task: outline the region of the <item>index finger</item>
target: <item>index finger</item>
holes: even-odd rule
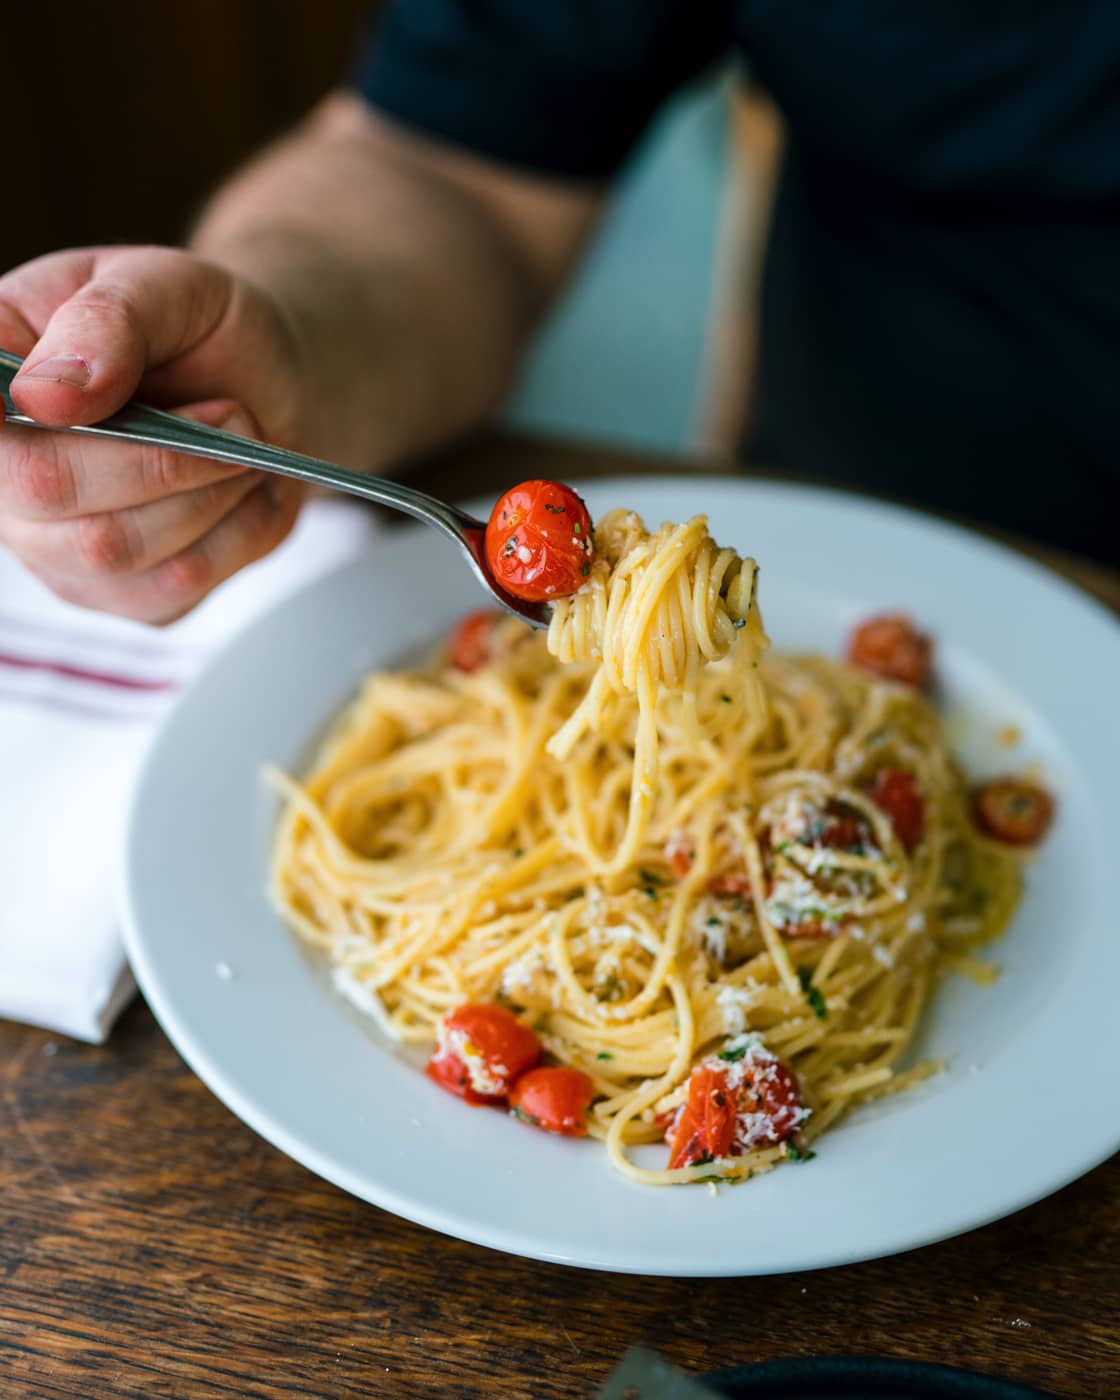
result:
[[[10,425],[0,427],[0,508],[26,519],[55,520],[126,509],[225,480],[248,471],[243,467],[142,445]],[[259,436],[250,416],[230,401],[216,400],[178,410],[183,416],[248,437]]]

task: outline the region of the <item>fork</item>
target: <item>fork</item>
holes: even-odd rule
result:
[[[476,577],[502,607],[537,627],[547,626],[550,614],[547,604],[527,602],[508,593],[493,577],[484,549],[485,523],[445,502],[399,482],[355,472],[329,462],[236,435],[133,402],[105,420],[89,425],[49,428],[19,411],[9,393],[11,382],[23,363],[22,358],[0,349],[0,390],[6,423],[55,432],[72,433],[139,444],[254,468],[341,491],[410,515],[449,537],[462,549]]]

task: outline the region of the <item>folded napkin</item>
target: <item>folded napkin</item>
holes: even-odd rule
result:
[[[279,549],[224,584],[186,619],[160,630],[79,609],[56,599],[9,554],[0,548],[0,1016],[36,1024],[85,1040],[101,1042],[135,989],[126,963],[115,906],[116,873],[128,794],[152,731],[201,664],[256,614],[301,584],[367,547],[376,530],[374,517],[360,506],[339,499],[314,499],[307,504],[293,533]]]

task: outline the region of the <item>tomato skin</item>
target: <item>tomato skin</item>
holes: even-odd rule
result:
[[[865,850],[870,843],[871,833],[868,824],[859,818],[846,816],[833,816],[828,819],[822,831],[816,836],[815,843],[832,849],[859,853]]]
[[[491,608],[468,613],[461,619],[452,635],[449,645],[449,660],[455,668],[466,673],[472,672],[488,662],[492,656],[493,629],[502,615]]]
[[[752,1130],[750,1140],[743,1145],[749,1148],[777,1146],[794,1135],[803,1118],[800,1088],[792,1071],[780,1060],[776,1058],[761,1066],[755,1076],[740,1088],[740,1113],[761,1113],[765,1120]]]
[[[568,1136],[587,1136],[586,1114],[594,1093],[592,1080],[585,1072],[570,1067],[538,1067],[520,1075],[509,1096],[510,1107],[520,1118],[545,1131]]]
[[[500,498],[489,518],[485,538],[486,557],[494,577],[511,594],[526,601],[541,602],[576,593],[588,576],[593,552],[591,517],[580,497],[568,487],[553,481],[531,480],[514,487]]]
[[[855,628],[848,639],[847,658],[854,666],[882,677],[922,689],[928,685],[931,675],[932,643],[929,637],[920,632],[910,619],[901,614],[884,614],[867,619]]]
[[[885,768],[877,773],[867,791],[870,799],[887,814],[902,845],[909,852],[913,850],[923,834],[925,823],[925,800],[913,777],[907,770],[899,768]]]
[[[994,779],[980,785],[973,793],[972,807],[975,824],[986,834],[1007,844],[1025,846],[1037,844],[1046,834],[1053,820],[1055,809],[1054,800],[1047,791],[1037,785],[1018,778],[1008,776]]]
[[[426,1066],[426,1074],[441,1087],[475,1105],[504,1103],[516,1079],[539,1061],[542,1048],[536,1033],[521,1024],[511,1012],[495,1004],[466,1004],[444,1016],[439,1027],[439,1045]],[[486,1081],[486,1088],[478,1083],[479,1078]]]
[[[669,1170],[692,1165],[703,1160],[729,1156],[733,1153],[737,1113],[737,1096],[728,1085],[727,1071],[702,1065],[694,1070],[689,1082],[688,1099],[677,1121],[670,1147]]]
[[[740,1155],[747,1150],[776,1146],[793,1136],[804,1117],[799,1086],[793,1072],[777,1057],[767,1052],[750,1056],[739,1065],[705,1061],[694,1069],[689,1082],[688,1098],[671,1131],[669,1170],[694,1165],[715,1158]]]

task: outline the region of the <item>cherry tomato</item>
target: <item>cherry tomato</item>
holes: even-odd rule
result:
[[[1014,777],[1003,777],[981,784],[973,794],[973,815],[977,826],[989,835],[1005,843],[1024,846],[1039,843],[1053,821],[1055,803],[1051,796],[1039,786]]]
[[[912,775],[903,768],[885,768],[877,773],[868,790],[871,800],[887,814],[901,843],[907,851],[912,851],[923,834],[925,818],[925,805],[923,796]]]
[[[509,1097],[510,1107],[518,1117],[546,1131],[571,1136],[583,1136],[587,1134],[586,1114],[594,1093],[592,1080],[585,1072],[569,1067],[539,1067],[522,1074],[514,1085]]]
[[[867,619],[854,630],[848,641],[848,659],[853,665],[882,677],[923,689],[929,682],[931,671],[932,643],[928,636],[921,633],[907,617],[899,614],[886,614]]]
[[[576,592],[588,576],[593,552],[590,515],[579,496],[567,487],[552,481],[534,480],[520,484],[503,495],[492,512],[485,534],[486,557],[493,575],[508,592],[527,601],[546,601]]]
[[[505,1101],[515,1080],[539,1061],[542,1046],[535,1033],[523,1025],[508,1009],[492,1004],[467,1004],[445,1015],[438,1028],[438,1046],[426,1068],[427,1075],[444,1088],[473,1104],[493,1104]]]
[[[670,1153],[669,1168],[674,1169],[733,1154],[737,1116],[737,1094],[729,1087],[727,1070],[702,1065],[693,1071],[689,1084],[688,1098],[673,1130]]]
[[[452,665],[462,672],[472,672],[488,662],[492,655],[492,635],[495,624],[500,620],[501,614],[494,610],[487,609],[469,613],[461,619],[452,635],[449,645],[449,655]]]
[[[744,1149],[776,1146],[793,1136],[804,1116],[798,1083],[792,1071],[776,1056],[752,1060],[749,1072],[738,1092],[740,1121],[739,1140]]]
[[[739,1155],[746,1150],[777,1145],[794,1135],[804,1116],[798,1083],[792,1072],[780,1059],[764,1049],[748,1051],[742,1060],[725,1064],[705,1060],[692,1072],[687,1100],[671,1128],[670,1169],[697,1164],[714,1158]]]

